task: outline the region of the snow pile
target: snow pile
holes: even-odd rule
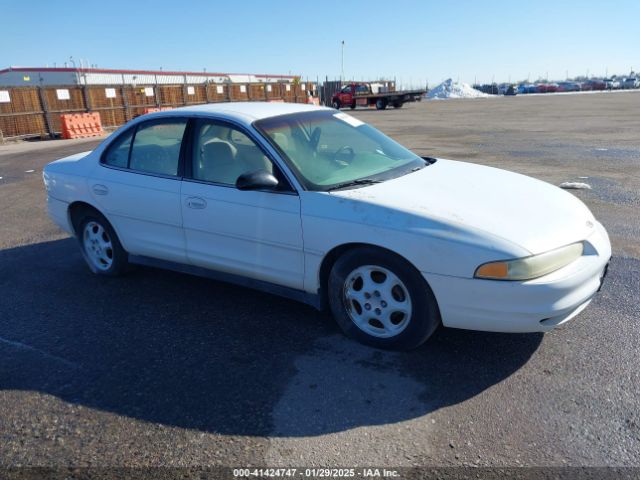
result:
[[[455,82],[451,79],[448,79],[433,89],[429,90],[427,94],[428,99],[474,98],[482,98],[489,97],[489,95],[479,91],[467,84]]]
[[[569,189],[589,189],[589,191],[592,187],[589,184],[580,182],[564,182],[559,185],[560,188]]]

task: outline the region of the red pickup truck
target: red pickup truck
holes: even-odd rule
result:
[[[336,93],[332,97],[332,107],[338,109],[345,107],[349,107],[353,110],[357,106],[375,106],[377,110],[385,110],[389,104],[396,108],[401,108],[403,104],[407,102],[420,101],[426,90],[421,90],[401,91],[382,93],[373,93],[370,84],[366,83],[351,83],[344,86]]]

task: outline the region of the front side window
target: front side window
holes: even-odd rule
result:
[[[403,175],[417,168],[422,168],[427,164],[424,160],[372,127],[342,112],[324,111],[297,113],[264,119],[255,123],[256,128],[273,142],[284,155],[290,166],[307,189],[326,191],[344,184],[360,180],[384,180]]]
[[[136,171],[171,176],[177,176],[182,141],[187,122],[185,119],[167,119],[141,124],[135,133],[129,161],[129,168]]]
[[[260,170],[264,170],[275,175],[273,164],[256,143],[240,130],[229,125],[200,119],[196,124],[194,131],[194,136],[192,156],[192,176],[196,180],[235,186],[238,177],[243,174]]]

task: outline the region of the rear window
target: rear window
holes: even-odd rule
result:
[[[143,172],[154,173],[163,175],[176,176],[178,171],[181,144],[186,126],[186,120],[179,120],[171,119],[141,125],[136,132],[131,150],[129,168]]]
[[[115,140],[109,147],[103,159],[103,163],[112,166],[122,168],[128,168],[128,160],[132,136],[135,129],[130,129]]]
[[[102,157],[101,162],[106,165],[121,168],[127,168],[141,172],[172,176],[176,176],[178,171],[181,147],[183,138],[187,123],[186,119],[167,118],[143,123],[124,132],[109,145]]]

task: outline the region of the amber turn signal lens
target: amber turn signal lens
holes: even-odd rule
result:
[[[477,277],[489,278],[493,278],[500,279],[507,278],[508,274],[508,264],[505,262],[495,262],[483,265],[477,269],[476,274]]]

